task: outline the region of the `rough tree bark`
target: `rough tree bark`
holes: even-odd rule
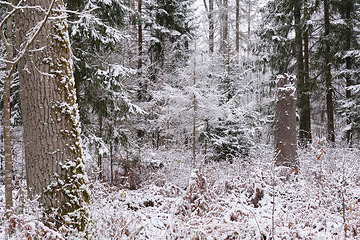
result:
[[[81,230],[85,229],[86,219],[86,214],[83,206],[87,203],[89,198],[86,185],[87,181],[83,170],[84,165],[81,146],[79,117],[75,91],[69,38],[67,28],[66,17],[63,12],[64,4],[62,0],[45,1],[27,0],[24,5],[32,6],[37,5],[47,12],[32,8],[19,11],[15,18],[17,46],[21,51],[27,44],[29,48],[20,60],[18,65],[20,88],[21,107],[24,131],[23,135],[25,152],[26,175],[28,194],[32,199],[36,197],[45,210],[44,220],[51,226],[57,228],[63,225],[70,225]],[[32,37],[36,31],[35,38],[30,42],[28,36]]]
[[[296,79],[292,76],[284,75],[286,76],[279,76],[277,84],[277,95],[275,111],[275,128],[274,133],[275,139],[276,161],[276,165],[289,167],[294,169],[298,169],[298,163],[296,157],[297,145],[296,122],[296,90],[295,83]]]

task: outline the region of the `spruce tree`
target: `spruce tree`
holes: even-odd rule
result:
[[[353,144],[354,133],[355,134],[360,132],[360,102],[359,98],[360,88],[360,81],[358,80],[360,76],[360,40],[358,36],[359,34],[355,27],[360,24],[360,20],[359,16],[360,12],[360,5],[354,0],[343,1],[333,2],[334,15],[335,14],[341,18],[332,27],[336,35],[334,47],[336,47],[335,59],[336,69],[334,77],[339,80],[342,86],[345,86],[345,98],[341,99],[340,104],[340,111],[346,122],[346,126],[344,129],[344,136],[349,144]]]

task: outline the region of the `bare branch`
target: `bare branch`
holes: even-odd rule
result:
[[[38,5],[32,6],[19,6],[20,3],[17,5],[16,6],[8,2],[2,1],[0,0],[0,5],[6,5],[11,7],[15,9],[15,8],[19,10],[28,9],[32,9],[39,10],[43,12],[46,12],[46,10],[42,8],[42,7]]]
[[[17,57],[14,62],[9,62],[11,65],[11,67],[7,74],[9,76],[12,74],[15,69],[15,67],[18,63],[25,55],[29,47],[33,42],[42,29],[49,18],[50,15],[52,11],[52,9],[56,0],[52,0],[52,1],[46,14],[44,18],[40,23],[38,28],[34,33],[32,37],[27,41],[24,47],[19,53]],[[19,4],[23,1],[21,0]],[[0,32],[2,32],[1,30]]]
[[[206,0],[203,0],[205,9],[206,9],[206,12],[209,12],[207,5]]]
[[[0,34],[1,38],[3,41],[7,50],[8,51],[9,51],[11,46],[10,47],[9,43],[2,30],[4,26],[4,25],[11,16],[18,10],[18,5],[19,7],[21,3],[22,5],[23,0],[20,0],[17,6],[13,8],[13,10],[5,16],[3,20],[1,21],[0,26]],[[8,3],[11,5],[13,4]]]

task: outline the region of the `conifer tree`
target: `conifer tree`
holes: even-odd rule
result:
[[[333,2],[334,13],[342,20],[332,26],[336,36],[334,45],[336,48],[336,71],[334,77],[343,83],[341,85],[345,86],[345,98],[340,101],[341,104],[340,109],[341,114],[345,119],[346,123],[345,132],[345,137],[349,144],[353,144],[354,133],[360,132],[360,102],[359,98],[360,88],[360,83],[359,79],[360,73],[359,69],[360,65],[360,40],[358,36],[359,34],[355,27],[360,24],[360,20],[359,16],[360,12],[360,5],[354,0],[343,1]]]
[[[174,0],[168,1],[160,0],[156,0],[152,3],[145,5],[148,12],[150,14],[149,19],[146,23],[145,27],[149,29],[152,37],[150,41],[150,45],[148,50],[151,57],[151,62],[157,64],[160,68],[164,67],[169,70],[175,69],[175,61],[177,66],[182,62],[184,63],[188,56],[187,52],[189,48],[189,43],[191,36],[192,26],[189,24],[192,18],[190,10],[190,5],[192,4],[192,0]],[[152,75],[153,80],[155,78],[159,69],[154,68]]]

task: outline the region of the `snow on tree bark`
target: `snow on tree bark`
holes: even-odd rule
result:
[[[298,164],[296,157],[297,144],[296,123],[296,80],[294,76],[284,75],[286,76],[279,76],[277,83],[277,91],[275,113],[275,129],[274,133],[275,139],[276,161],[276,165],[290,167],[296,169]]]
[[[52,1],[48,0],[41,1],[29,0],[25,4],[29,6],[39,5],[50,12],[47,19],[45,12],[38,9],[25,9],[17,14],[15,18],[18,49],[21,49],[25,42],[29,40],[42,21],[46,21],[30,46],[29,50],[19,62],[20,95],[24,130],[24,137],[26,174],[28,193],[31,198],[37,198],[45,210],[45,218],[51,226],[58,228],[63,225],[71,225],[81,230],[85,229],[86,215],[83,207],[88,203],[87,178],[84,172],[80,134],[80,127],[74,82],[69,38],[67,29],[66,16],[61,10],[65,10],[63,0]]]

